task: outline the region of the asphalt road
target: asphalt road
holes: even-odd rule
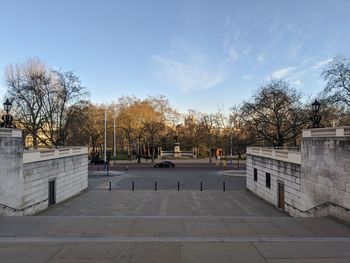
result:
[[[113,171],[120,170],[120,176],[104,176],[93,171],[98,169],[96,166],[90,166],[89,185],[89,189],[105,189],[109,187],[109,182],[111,182],[112,189],[131,190],[134,182],[134,190],[154,190],[156,186],[156,190],[177,190],[179,185],[180,190],[200,190],[202,185],[202,190],[223,190],[225,185],[225,190],[245,190],[245,183],[244,170],[236,170],[234,175],[227,175],[232,168],[228,166],[217,166],[214,164],[177,164],[175,168],[153,168],[152,164],[133,164],[128,166],[128,171],[124,171],[121,166],[113,167]]]

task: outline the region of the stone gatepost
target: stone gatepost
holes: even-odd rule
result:
[[[181,143],[177,142],[175,143],[174,144],[174,157],[177,158],[181,158],[180,144]]]
[[[20,209],[23,203],[23,192],[24,188],[23,169],[23,155],[22,132],[19,130],[7,128],[0,128],[0,215],[20,215],[22,212],[15,211],[11,208]]]

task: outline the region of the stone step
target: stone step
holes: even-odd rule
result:
[[[82,239],[99,238],[103,240],[109,238],[116,241],[133,241],[137,240],[152,241],[177,241],[195,240],[214,241],[239,241],[246,240],[250,242],[257,240],[300,240],[321,240],[335,239],[339,241],[346,239],[350,242],[350,228],[330,219],[324,218],[302,218],[280,217],[243,217],[185,216],[65,216],[29,216],[25,217],[0,217],[0,238],[5,242],[9,238],[17,238],[17,240],[34,238],[77,238]]]

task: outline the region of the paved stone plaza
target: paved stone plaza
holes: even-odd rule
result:
[[[329,219],[295,219],[288,217],[142,217],[74,217],[39,216],[33,217],[0,218],[0,248],[1,262],[284,262],[350,262],[350,229]]]
[[[189,169],[182,167],[177,170],[130,169],[127,173],[108,177],[92,175],[89,181],[89,190],[76,197],[43,212],[36,216],[16,217],[0,217],[0,262],[161,262],[242,262],[299,263],[350,262],[350,228],[331,219],[323,218],[292,218],[244,189],[245,179],[240,173],[223,170],[218,167],[207,169]],[[197,185],[198,180],[204,181],[209,189],[214,189],[225,180],[232,186],[225,192],[221,189],[200,191],[195,189],[183,190],[137,190],[133,191],[122,188],[132,180],[139,180],[137,184],[146,188],[153,183],[155,178],[167,183],[175,173],[186,185]],[[112,191],[107,190],[109,181],[113,184]],[[189,177],[185,181],[181,175]]]

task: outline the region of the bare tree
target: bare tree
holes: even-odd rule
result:
[[[348,107],[350,107],[350,59],[340,55],[333,58],[333,59],[323,71],[321,75],[327,83],[325,88],[323,92],[324,96],[327,97],[328,102],[339,105],[344,103]]]
[[[90,131],[93,129],[90,129],[91,122],[90,120],[91,116],[89,114],[89,109],[90,103],[86,101],[82,101],[79,103],[73,105],[69,107],[69,114],[68,112],[69,119],[66,124],[65,141],[64,139],[66,145],[75,146],[92,146],[92,140],[90,140],[91,136]],[[102,133],[98,135],[102,138]],[[97,127],[92,127],[95,128]],[[96,142],[95,145],[96,147]]]
[[[31,58],[25,64],[9,65],[5,70],[6,85],[8,89],[8,95],[12,98],[14,106],[14,114],[19,125],[30,138],[34,147],[38,147],[40,143],[46,146],[54,146],[64,144],[64,139],[67,134],[67,124],[73,111],[69,109],[76,105],[89,94],[82,87],[78,77],[71,72],[57,71],[53,71],[40,60],[36,58]]]
[[[151,156],[152,162],[154,162],[155,156],[155,147],[156,143],[160,140],[160,133],[165,130],[165,126],[163,122],[158,121],[154,120],[150,120],[145,122],[145,130],[148,136],[151,148]]]
[[[254,95],[251,101],[243,104],[241,109],[242,113],[242,117],[246,129],[254,131],[258,140],[267,141],[271,146],[280,147],[288,143],[293,143],[296,137],[300,135],[302,129],[306,124],[308,120],[303,113],[303,110],[300,102],[301,94],[291,87],[289,83],[280,79],[272,79],[264,84]]]
[[[43,129],[43,133],[49,138],[52,145],[65,145],[65,138],[67,134],[67,126],[72,117],[69,115],[75,112],[70,110],[70,107],[73,107],[79,103],[88,96],[88,93],[81,83],[78,77],[72,71],[61,71],[57,70],[53,72],[54,78],[54,82],[51,88],[47,89],[43,99],[44,105],[44,114],[46,118],[45,122],[48,128],[49,129]],[[56,134],[56,138],[54,138],[53,134]]]
[[[214,114],[204,114],[204,115],[202,118],[201,124],[205,132],[206,136],[206,142],[209,152],[209,161],[211,164],[212,160],[212,157],[213,137],[215,129],[215,124],[217,121],[217,116]]]
[[[43,106],[44,108],[43,98],[45,93],[44,91],[51,83],[51,79],[46,66],[43,62],[36,58],[30,59],[25,63],[21,65],[10,65],[5,68],[5,80],[8,91],[8,96],[12,97],[14,108],[14,113],[16,117],[16,121],[19,123],[25,134],[31,136],[33,147],[38,147],[39,139],[39,131],[43,126],[45,121],[45,117],[43,113]]]

